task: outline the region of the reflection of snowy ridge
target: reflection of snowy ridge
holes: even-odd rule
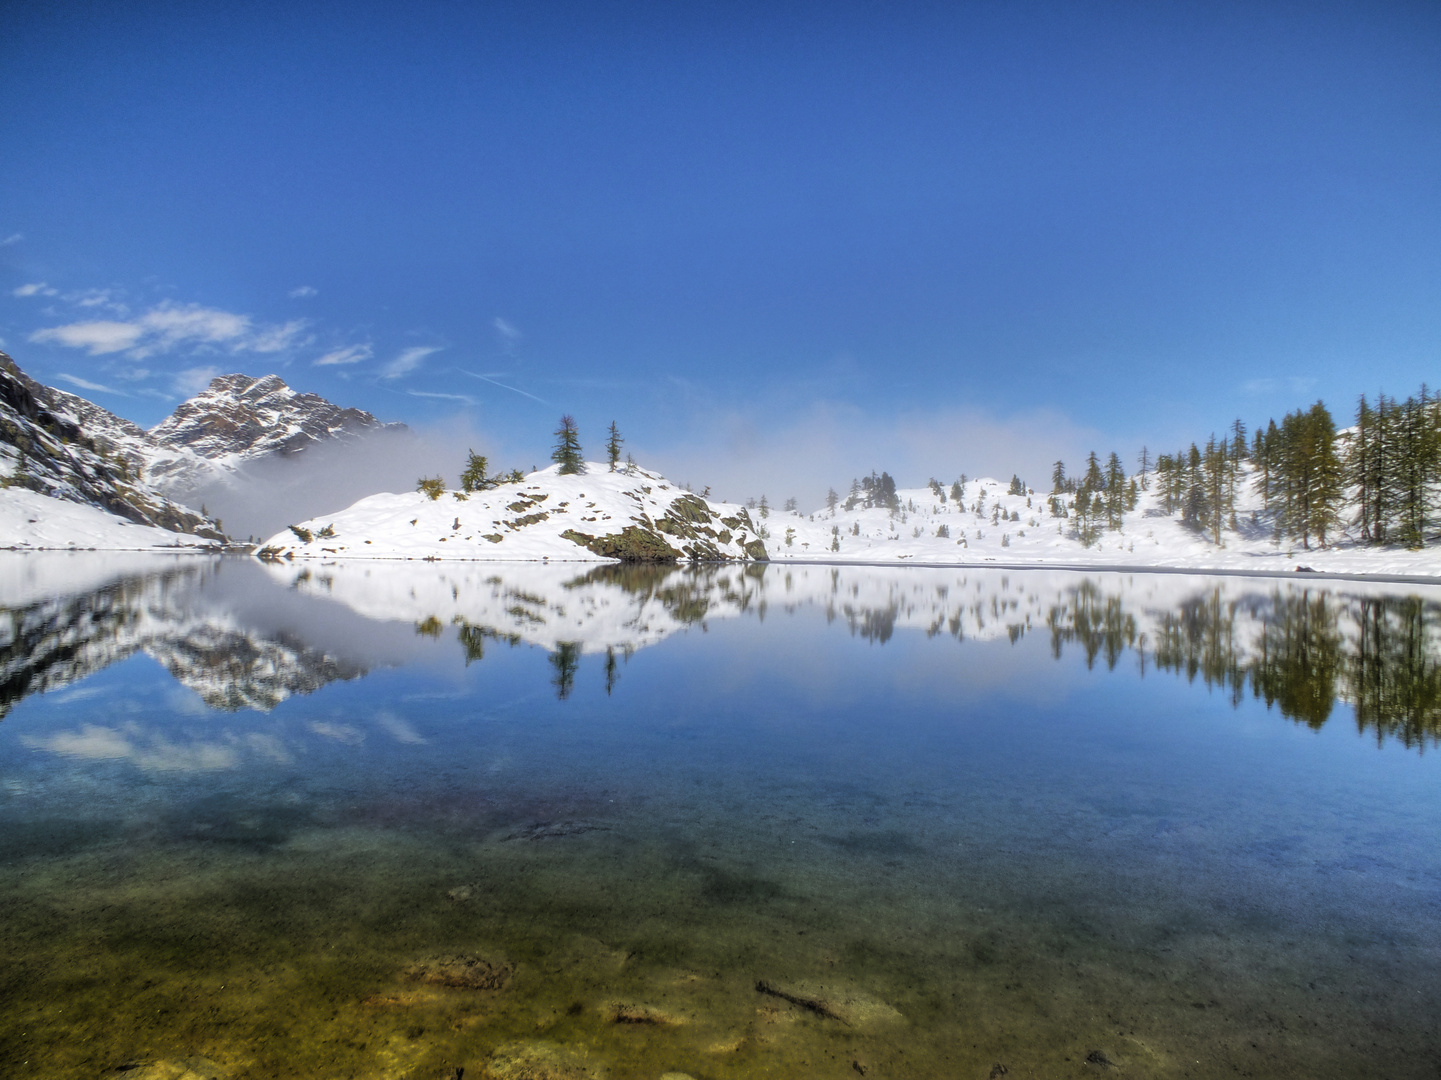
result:
[[[11,606],[0,606],[0,717],[21,697],[64,687],[142,650],[155,658],[182,684],[195,691],[210,707],[226,710],[245,708],[268,710],[294,693],[310,693],[332,680],[358,677],[364,670],[336,660],[299,643],[265,637],[237,625],[227,612],[194,610],[209,565],[190,562],[150,576],[113,578],[104,584]]]
[[[1324,594],[1337,602],[1342,634],[1358,633],[1349,616],[1359,599],[1393,595],[1396,587],[1374,582],[1343,581],[1334,586],[1276,578],[990,570],[913,567],[888,572],[872,567],[799,565],[762,567],[706,566],[685,569],[608,566],[582,573],[572,566],[512,565],[501,568],[466,563],[338,562],[307,567],[272,562],[267,569],[276,580],[312,595],[330,597],[369,619],[409,621],[438,633],[446,627],[481,627],[496,635],[554,650],[560,642],[579,645],[584,652],[647,647],[697,622],[779,611],[817,610],[829,621],[843,621],[855,635],[884,642],[899,628],[974,640],[1018,639],[1031,632],[1058,633],[1064,642],[1121,618],[1128,647],[1173,631],[1175,620],[1202,601],[1223,606],[1237,626],[1236,639],[1248,642],[1261,632],[1277,598]],[[1441,603],[1441,587],[1410,590]]]
[[[418,565],[389,561],[346,561],[302,568],[286,563],[267,563],[267,570],[275,580],[309,595],[334,599],[368,619],[410,621],[423,631],[438,634],[451,627],[484,631],[486,635],[555,650],[562,643],[578,646],[585,653],[644,648],[707,618],[731,617],[749,608],[760,591],[759,577],[740,568],[711,566],[685,573],[666,567],[601,565],[587,572],[572,565],[520,564],[499,568],[463,562]]]

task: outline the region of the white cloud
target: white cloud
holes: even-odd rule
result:
[[[132,348],[144,334],[144,330],[135,323],[111,321],[96,321],[66,325],[34,332],[29,336],[32,342],[58,344],[73,348],[86,348],[92,356],[118,352]]]
[[[30,335],[30,341],[87,349],[92,356],[124,351],[136,359],[182,350],[275,353],[298,345],[306,324],[302,319],[276,325],[256,325],[251,317],[214,308],[165,302],[130,320],[107,320],[75,323],[39,330]],[[96,289],[75,302],[83,304],[90,298],[95,305],[114,305],[109,292]]]
[[[348,365],[371,359],[374,351],[368,343],[343,347],[326,353],[314,362],[314,366],[325,366]]]
[[[62,373],[57,375],[57,379],[88,391],[101,392],[123,396],[130,396],[124,392],[70,374]]]
[[[221,374],[220,369],[213,366],[202,366],[183,370],[174,376],[172,384],[175,391],[184,396],[189,397],[203,392],[214,378]]]
[[[289,295],[290,298],[298,299],[311,297],[317,295],[318,291],[315,287],[307,285],[303,285],[290,290]]]
[[[58,290],[43,282],[23,284],[11,291],[13,296],[22,298],[26,297],[41,296],[50,297],[58,295]]]
[[[502,317],[497,316],[493,321],[493,325],[499,334],[504,338],[510,341],[520,338],[522,336],[521,331]]]
[[[404,350],[383,368],[381,374],[385,379],[394,379],[402,377],[414,371],[426,357],[441,350],[439,347],[416,346]]]
[[[23,240],[23,234],[16,232],[0,240],[0,247],[10,246]]]

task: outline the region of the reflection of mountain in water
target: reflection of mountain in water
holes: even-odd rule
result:
[[[884,645],[899,628],[969,640],[1018,640],[1044,627],[1058,659],[1068,645],[1082,648],[1088,666],[1101,659],[1111,668],[1130,655],[1143,675],[1154,667],[1228,689],[1238,704],[1248,691],[1291,718],[1320,727],[1341,701],[1353,705],[1359,728],[1418,747],[1441,738],[1441,591],[1428,587],[1408,595],[1382,583],[1175,575],[1080,574],[1067,572],[811,566],[598,567],[582,573],[563,565],[487,567],[482,564],[371,563],[336,563],[313,570],[272,566],[269,571],[292,587],[332,598],[371,618],[410,620],[419,632],[440,638],[452,627],[469,663],[483,658],[487,642],[540,645],[552,654],[556,692],[569,695],[583,656],[604,653],[607,689],[616,679],[615,656],[646,647],[691,626],[729,618],[815,611],[861,638]]]
[[[1419,747],[1441,740],[1441,589],[1420,586],[1403,593],[1384,583],[1151,574],[721,564],[694,568],[457,563],[359,562],[300,567],[192,559],[166,563],[159,571],[43,560],[30,554],[0,570],[24,569],[29,576],[0,575],[13,604],[0,607],[0,716],[25,695],[64,686],[142,650],[215,709],[271,709],[287,697],[364,674],[366,665],[341,659],[309,641],[321,630],[260,629],[232,597],[248,596],[252,611],[276,607],[272,600],[255,600],[255,582],[264,578],[315,615],[315,627],[335,624],[335,602],[369,620],[407,623],[420,635],[456,641],[467,664],[481,661],[493,644],[542,646],[550,653],[557,696],[569,697],[588,656],[603,657],[605,687],[616,685],[620,659],[692,627],[734,618],[812,614],[880,646],[904,629],[967,641],[1018,641],[1045,630],[1055,657],[1079,647],[1087,664],[1133,662],[1143,676],[1156,668],[1227,690],[1238,705],[1249,693],[1298,721],[1320,728],[1340,703],[1351,704],[1359,729]],[[218,581],[226,565],[238,574],[228,593]]]
[[[320,653],[284,634],[265,634],[237,625],[228,612],[207,606],[204,595],[214,562],[194,560],[154,573],[131,573],[68,595],[47,596],[13,606],[0,606],[0,718],[23,697],[69,685],[139,651],[149,654],[213,708],[230,711],[245,708],[269,710],[294,693],[310,693],[329,682],[363,675],[363,669]]]

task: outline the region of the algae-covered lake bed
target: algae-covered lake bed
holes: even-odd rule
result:
[[[669,570],[467,564],[263,565],[243,559],[7,555],[0,664],[0,1074],[17,1077],[258,1078],[1002,1077],[1441,1076],[1441,587],[1370,582],[1031,571],[724,566]]]

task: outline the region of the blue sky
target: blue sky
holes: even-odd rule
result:
[[[25,369],[149,426],[214,371],[279,372],[291,385],[410,424],[460,430],[510,464],[543,463],[558,413],[574,412],[590,445],[615,418],[640,459],[731,496],[792,490],[810,499],[874,466],[914,483],[967,471],[1042,473],[1055,456],[1172,445],[1324,399],[1347,415],[1360,391],[1406,394],[1441,372],[1441,4],[556,4],[262,4],[8,5],[0,23],[6,90],[0,121],[0,339]]]

